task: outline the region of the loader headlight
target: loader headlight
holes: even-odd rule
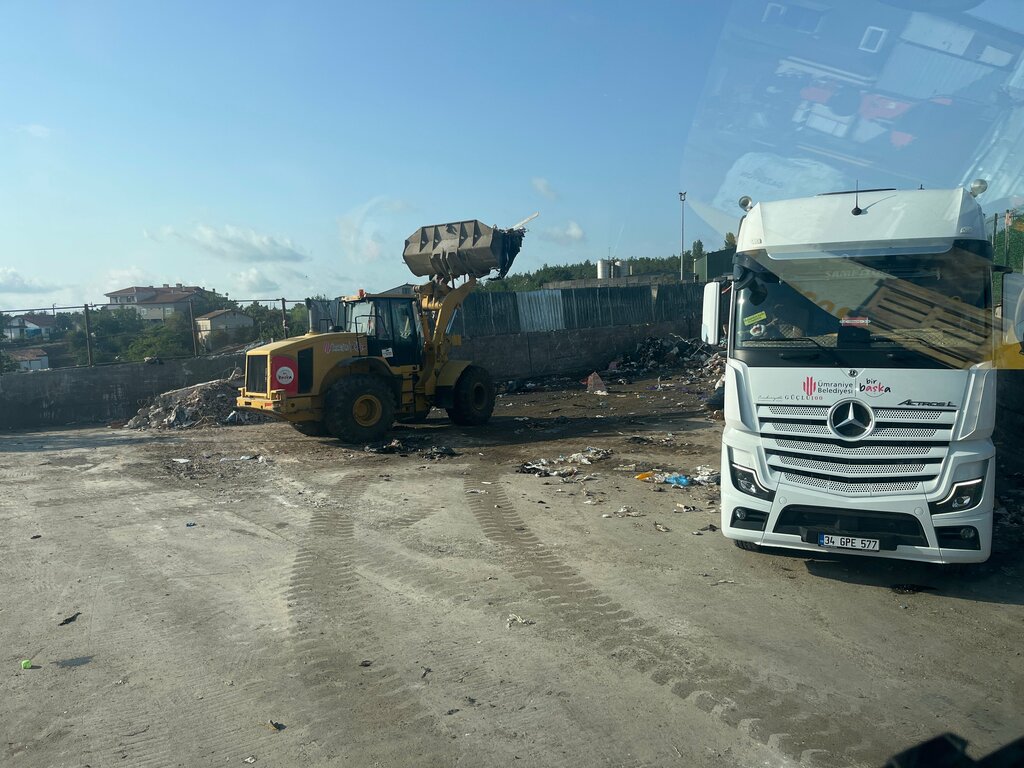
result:
[[[733,485],[737,489],[746,494],[767,501],[772,501],[776,493],[766,488],[760,483],[754,470],[734,463],[730,463],[730,473]]]
[[[980,478],[973,480],[955,483],[946,497],[940,501],[930,503],[929,507],[931,514],[939,514],[969,510],[981,503],[984,493],[984,478]]]

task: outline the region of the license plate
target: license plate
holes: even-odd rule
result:
[[[829,548],[834,548],[849,549],[867,551],[879,551],[879,540],[856,537],[831,535],[829,534],[819,534],[818,539],[819,546]]]

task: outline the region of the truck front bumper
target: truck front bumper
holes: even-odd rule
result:
[[[901,559],[942,564],[983,562],[989,558],[992,544],[994,481],[994,461],[989,461],[983,497],[978,505],[962,512],[932,514],[924,494],[872,496],[840,496],[780,482],[771,500],[753,497],[736,487],[730,473],[728,448],[723,444],[721,528],[726,537],[767,547],[778,547],[812,552]],[[869,551],[821,546],[818,541],[822,534],[838,537],[853,537],[878,541],[879,550]],[[964,529],[974,529],[971,539],[961,536]]]

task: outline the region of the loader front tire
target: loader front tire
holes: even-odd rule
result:
[[[484,369],[478,366],[470,365],[463,371],[455,385],[453,395],[454,407],[446,409],[451,422],[461,426],[476,426],[484,424],[490,419],[495,405],[495,388],[490,374]]]
[[[324,423],[329,433],[343,442],[358,444],[380,440],[393,425],[395,407],[393,394],[387,382],[378,376],[366,374],[352,374],[344,377],[334,384],[327,394],[324,412]]]

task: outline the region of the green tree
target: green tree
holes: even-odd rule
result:
[[[134,309],[129,307],[93,310],[89,314],[89,327],[94,363],[108,363],[123,360],[129,346],[144,333],[147,327],[147,321],[142,320]],[[69,346],[77,364],[84,365],[88,363],[88,342],[83,318],[82,323],[73,331],[68,334]]]
[[[698,239],[693,242],[691,254],[691,258],[694,260],[702,258],[704,255],[704,247],[702,241]]]
[[[176,312],[163,322],[153,324],[130,343],[122,354],[123,359],[139,361],[147,357],[174,358],[194,355],[192,326],[186,313]]]
[[[724,244],[724,248],[736,248],[736,238],[735,234],[731,232],[727,232],[725,236]]]
[[[243,310],[246,314],[253,318],[254,339],[260,339],[265,341],[278,340],[284,337],[280,307],[270,307],[254,302]]]

